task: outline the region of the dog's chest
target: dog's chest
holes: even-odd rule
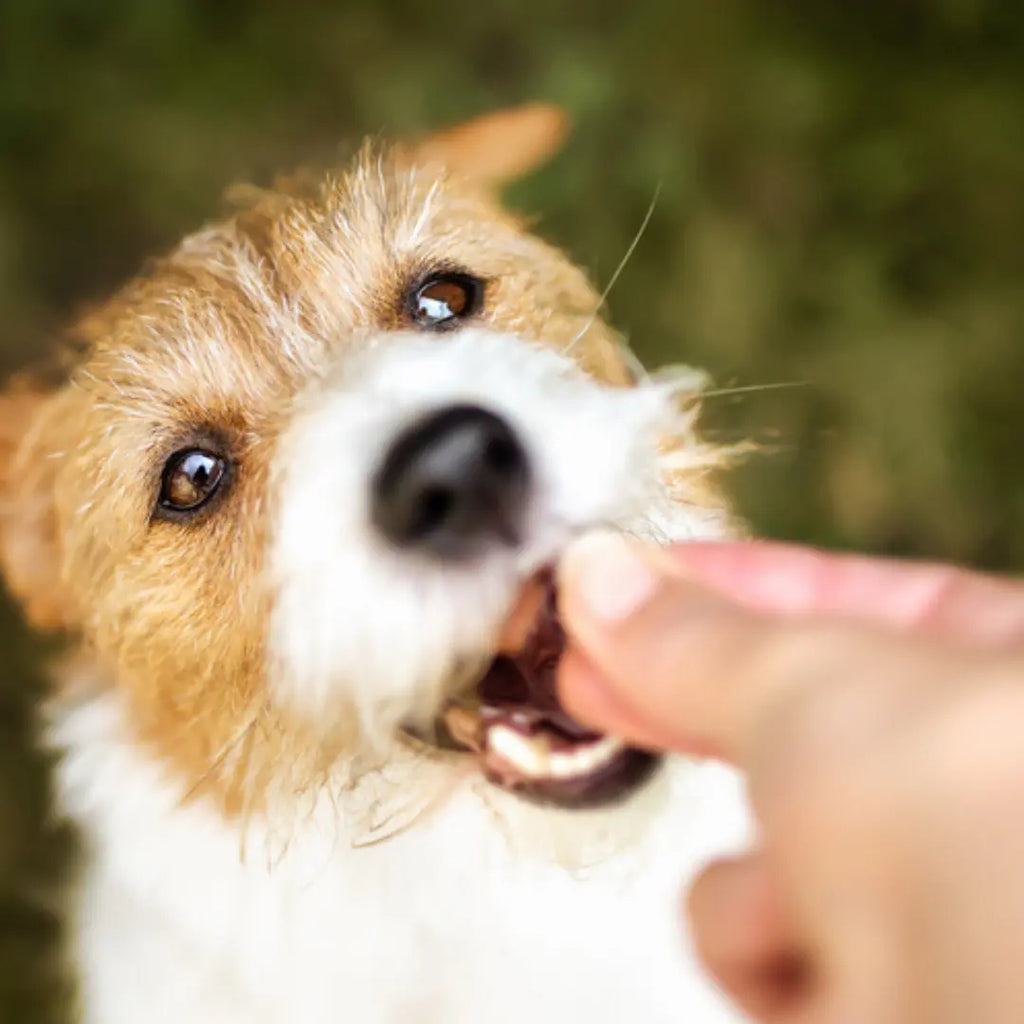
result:
[[[180,808],[174,790],[130,748],[98,737],[110,709],[91,707],[62,723],[63,742],[71,741],[59,776],[63,801],[85,830],[89,854],[71,939],[82,980],[87,1024],[194,1020],[197,1024],[375,1022],[503,1022],[722,1021],[734,1019],[700,976],[685,943],[678,914],[680,884],[706,857],[739,842],[745,822],[735,781],[718,768],[678,766],[671,781],[671,811],[600,866],[566,865],[576,852],[612,848],[626,819],[577,826],[567,817],[546,828],[543,814],[505,815],[470,789],[453,796],[441,810],[387,841],[360,848],[317,811],[282,843],[253,831],[243,848],[238,832],[201,807]]]

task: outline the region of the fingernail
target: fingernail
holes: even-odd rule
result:
[[[620,622],[635,614],[653,595],[658,585],[658,577],[643,556],[637,543],[613,532],[598,532],[585,535],[571,543],[564,554],[560,568],[560,582],[565,589],[572,591],[574,598],[582,603],[593,618],[608,623]]]

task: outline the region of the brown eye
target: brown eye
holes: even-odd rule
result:
[[[189,512],[197,510],[213,496],[222,482],[225,471],[225,461],[221,457],[201,449],[192,449],[174,453],[164,467],[159,503],[160,508],[172,512]]]
[[[452,327],[460,320],[475,314],[480,309],[483,287],[481,280],[463,274],[448,273],[434,275],[416,286],[410,293],[407,300],[410,317],[417,326],[434,330]]]

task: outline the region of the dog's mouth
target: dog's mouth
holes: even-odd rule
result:
[[[494,784],[533,800],[568,807],[591,807],[623,799],[652,774],[659,759],[613,737],[593,731],[573,719],[559,703],[555,682],[557,667],[565,647],[565,636],[558,619],[556,595],[552,574],[547,571],[527,584],[499,639],[497,655],[471,694],[450,703],[443,712],[442,725],[454,746],[474,753],[485,776]]]

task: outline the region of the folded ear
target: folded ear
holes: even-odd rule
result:
[[[0,567],[9,590],[20,602],[29,621],[40,629],[58,629],[70,624],[68,610],[62,592],[55,501],[55,485],[60,453],[47,439],[60,416],[54,396],[31,383],[20,379],[11,383],[6,392],[0,393]]]
[[[413,151],[418,162],[440,164],[463,177],[487,186],[498,187],[530,173],[551,158],[561,147],[568,132],[568,117],[561,109],[546,103],[534,103],[489,113],[429,136],[414,144]]]

